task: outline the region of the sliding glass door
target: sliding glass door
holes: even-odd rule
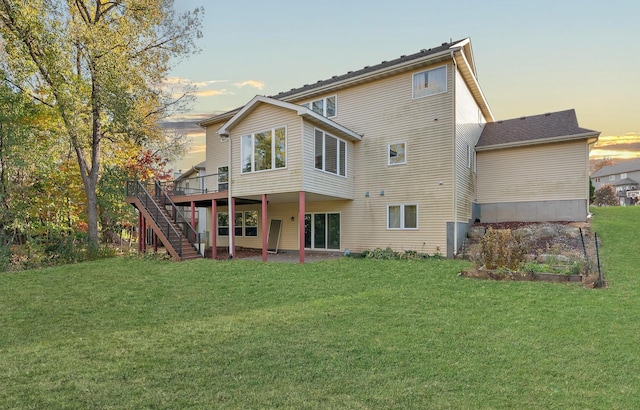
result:
[[[340,250],[340,213],[310,213],[305,215],[305,248],[310,249]]]

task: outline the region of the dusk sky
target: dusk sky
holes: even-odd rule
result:
[[[180,63],[171,73],[170,83],[192,84],[197,90],[197,100],[188,115],[172,118],[191,137],[190,152],[181,160],[173,164],[173,168],[185,170],[204,160],[204,131],[196,125],[198,120],[244,105],[256,95],[270,95],[389,60],[452,40],[471,38],[479,82],[496,119],[501,120],[574,108],[581,127],[601,131],[601,138],[591,156],[611,156],[619,158],[640,156],[640,80],[637,75],[640,64],[639,26],[640,2],[628,0],[593,2],[573,0],[503,1],[492,0],[433,1],[397,0],[383,3],[355,0],[304,2],[287,0],[218,2],[199,0],[176,0],[175,6],[179,11],[204,6],[204,37],[198,41],[201,52]]]

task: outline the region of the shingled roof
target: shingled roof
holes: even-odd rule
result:
[[[402,66],[403,64],[410,63],[415,60],[418,61],[425,58],[435,56],[440,53],[443,53],[453,48],[460,43],[468,42],[468,38],[455,41],[445,42],[439,46],[427,49],[423,49],[416,53],[408,55],[402,55],[398,58],[362,68],[362,69],[351,71],[341,75],[335,75],[328,79],[318,81],[314,83],[305,85],[268,97],[275,99],[286,101],[290,101],[289,97],[294,97],[290,100],[295,100],[295,96],[299,94],[303,94],[314,90],[355,79],[379,72],[392,71],[395,66]],[[200,122],[200,126],[205,126],[216,121],[223,121],[230,118],[243,107],[241,107],[211,117]]]
[[[579,127],[575,110],[568,110],[494,122],[486,124],[476,147],[478,151],[550,142],[554,142],[597,137],[600,132]]]
[[[450,49],[452,46],[465,40],[465,39],[454,41],[446,42],[437,47],[427,49],[423,49],[416,53],[409,55],[403,55],[395,59],[387,61],[383,61],[379,64],[365,67],[359,70],[351,71],[341,75],[335,75],[328,79],[318,81],[312,84],[306,84],[302,87],[294,88],[286,92],[281,92],[271,98],[279,99],[325,86],[345,80],[392,67],[404,63],[439,53]]]
[[[636,160],[625,161],[617,164],[606,166],[595,172],[590,177],[599,177],[631,172],[640,171],[640,159]]]

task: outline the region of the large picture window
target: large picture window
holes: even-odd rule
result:
[[[286,167],[286,127],[281,127],[265,131],[248,135],[242,136],[241,147],[241,153],[242,163],[241,165],[242,173],[248,173],[266,170],[278,169]]]
[[[413,98],[419,98],[446,92],[447,90],[447,69],[445,65],[437,68],[414,74],[413,75]]]
[[[316,100],[302,104],[301,105],[312,110],[313,111],[328,118],[336,116],[337,114],[336,95]]]
[[[398,205],[388,205],[387,212],[387,229],[417,229],[418,227],[417,223],[418,219],[417,205],[413,204],[402,204]]]
[[[316,128],[315,133],[315,168],[321,170],[341,176],[346,176],[346,142],[338,138],[332,136]]]

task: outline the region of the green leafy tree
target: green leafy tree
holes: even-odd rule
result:
[[[189,100],[185,98],[174,101],[162,88],[163,80],[171,68],[171,64],[197,50],[193,41],[200,36],[201,9],[181,14],[174,12],[172,0],[0,0],[0,34],[3,44],[0,48],[0,61],[7,74],[5,81],[28,94],[36,101],[53,108],[59,117],[68,144],[76,158],[86,200],[86,213],[89,242],[98,243],[98,183],[101,175],[102,149],[105,142],[132,141],[142,146],[148,142],[164,138],[160,120]]]
[[[599,206],[614,206],[619,205],[619,201],[616,195],[615,189],[611,184],[606,184],[596,190],[594,194],[594,205]]]

